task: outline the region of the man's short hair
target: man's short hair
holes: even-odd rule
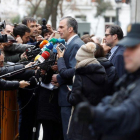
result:
[[[76,20],[75,18],[74,20],[74,18],[70,16],[65,16],[67,17],[63,17],[60,21],[65,20],[63,19],[67,19],[67,24],[68,28],[71,27],[73,27],[74,32],[77,33],[78,33],[78,24]]]
[[[25,35],[25,31],[26,32],[30,33],[30,30],[26,25],[22,24],[18,24],[17,26],[16,24],[13,30],[13,34],[16,38],[18,34],[21,38],[22,37]]]
[[[113,35],[117,34],[118,40],[121,40],[123,37],[123,32],[120,26],[116,25],[109,25],[109,27],[108,25],[106,29],[110,29],[110,34]]]
[[[22,20],[22,24],[26,25],[27,27],[28,22],[38,22],[32,17],[27,17]]]

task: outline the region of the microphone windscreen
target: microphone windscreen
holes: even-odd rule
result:
[[[49,42],[47,40],[43,40],[40,44],[40,46],[41,50],[44,46],[45,45]]]
[[[49,43],[45,45],[46,48],[52,50],[53,49],[53,45],[50,41]]]
[[[53,45],[57,43],[58,43],[58,39],[54,38],[53,38],[48,41],[53,43]]]
[[[57,45],[58,44],[54,45],[53,49],[53,53],[57,53],[57,48],[56,50]]]
[[[41,58],[41,55],[37,55],[34,60],[35,61],[37,61],[40,56]]]
[[[62,38],[58,39],[58,43],[66,44],[65,43],[65,39],[60,39]]]
[[[42,52],[47,51],[50,53],[50,49],[47,49],[45,46],[43,49],[42,47]]]
[[[46,60],[50,57],[50,53],[48,51],[44,51],[41,56]]]

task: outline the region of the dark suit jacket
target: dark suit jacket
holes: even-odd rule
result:
[[[125,48],[126,47],[121,46],[120,45],[114,53],[110,60],[110,61],[115,67],[118,74],[119,78],[123,75],[125,74],[124,61],[123,55]]]
[[[68,45],[68,46],[64,54],[64,58],[63,58],[65,62],[66,68],[71,71],[70,69],[72,69],[72,72],[76,64],[76,61],[75,56],[78,50],[84,43],[77,35],[76,37],[74,37]],[[69,77],[67,74],[65,78],[65,75],[63,75],[63,79],[60,75],[57,76],[57,80],[60,86],[58,96],[59,94],[58,99],[59,106],[71,106],[67,101],[68,87],[67,89],[68,81],[71,80],[72,80],[71,72]],[[60,61],[62,60],[58,60],[58,68],[59,70],[63,67],[61,62],[60,64],[59,61]]]

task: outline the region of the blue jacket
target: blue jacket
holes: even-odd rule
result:
[[[120,46],[119,46],[112,56],[110,60],[111,63],[115,66],[117,73],[120,79],[121,76],[125,74],[124,62],[123,55],[125,48],[126,47]]]
[[[111,97],[107,96],[109,97],[104,98],[100,104],[95,107],[93,107],[93,111],[95,115],[93,124],[94,130],[95,132],[103,135],[102,140],[139,140],[140,138],[140,91],[140,70],[139,70],[134,73],[128,74],[123,76],[116,84],[117,92]]]
[[[74,37],[70,43],[69,43],[67,48],[64,54],[64,61],[62,62],[65,62],[66,67],[69,71],[71,68],[74,76],[73,68],[75,67],[76,63],[76,61],[75,56],[78,50],[84,43],[77,35],[76,37]],[[67,101],[67,96],[68,92],[69,92],[67,87],[68,83],[68,80],[72,80],[72,77],[70,72],[70,78],[66,73],[66,78],[64,74],[63,77],[63,78],[59,75],[57,76],[57,80],[60,86],[58,96],[58,100],[59,106],[71,106]],[[61,61],[62,60],[58,60],[58,67],[59,71],[62,67],[62,65],[61,65],[62,63],[59,63],[59,61]]]

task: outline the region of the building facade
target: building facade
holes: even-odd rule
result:
[[[119,24],[122,28],[124,32],[125,35],[127,26],[130,22],[130,4],[120,3],[116,3],[115,0],[104,0],[105,2],[110,1],[112,8],[105,11],[101,16],[97,17],[95,17],[97,10],[97,5],[96,0],[64,0],[63,5],[63,16],[71,16],[77,19],[79,26],[78,32],[81,37],[84,34],[93,34],[97,36],[103,37],[105,32],[105,27],[108,25],[112,24],[116,24],[116,9],[120,9],[118,11],[118,16]],[[59,8],[58,10],[58,22],[59,24],[60,14],[62,12]]]

